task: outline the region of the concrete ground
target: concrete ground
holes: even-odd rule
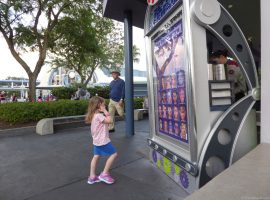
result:
[[[89,131],[89,127],[76,128],[63,130],[53,135],[41,136],[34,133],[12,134],[1,134],[0,139],[0,200],[87,200],[115,200],[180,200],[185,198],[188,194],[157,168],[148,160],[148,150],[146,139],[149,133],[149,121],[146,119],[141,121],[135,122],[135,136],[130,138],[126,138],[125,133],[125,125],[124,121],[117,122],[116,127],[116,132],[111,134],[111,138],[113,143],[117,149],[119,156],[111,171],[112,176],[116,178],[116,183],[112,185],[107,185],[103,183],[99,183],[92,185],[85,184],[89,173],[89,161],[92,155],[92,143]],[[101,171],[105,161],[103,158],[98,166],[98,172]]]

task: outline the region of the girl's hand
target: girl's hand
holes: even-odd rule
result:
[[[100,110],[103,112],[106,112],[106,109],[105,104],[103,104],[100,106]]]

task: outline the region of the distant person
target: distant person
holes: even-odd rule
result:
[[[40,102],[42,102],[43,101],[42,96],[39,96],[37,101]]]
[[[50,100],[50,95],[47,95],[46,100],[44,101],[49,102]]]
[[[85,99],[86,93],[86,91],[82,88],[79,86],[75,94],[75,100],[81,100]]]
[[[4,91],[3,90],[0,94],[0,101],[1,103],[5,103],[6,101],[6,96]]]
[[[93,138],[93,153],[94,155],[91,161],[90,168],[90,175],[87,182],[89,184],[93,184],[102,181],[108,184],[112,184],[116,181],[110,176],[109,171],[113,163],[117,156],[116,150],[112,144],[109,135],[108,126],[112,121],[109,113],[105,107],[105,101],[102,97],[95,96],[90,99],[88,108],[88,112],[86,116],[86,122],[91,124],[91,134]],[[96,174],[96,168],[98,160],[101,156],[109,156],[106,162],[103,172],[98,176]]]
[[[86,91],[85,99],[88,100],[90,99],[91,95],[89,91]]]
[[[118,71],[112,71],[112,73],[113,81],[111,81],[110,86],[110,94],[109,111],[112,119],[112,123],[109,126],[109,132],[114,132],[115,130],[115,111],[117,111],[120,116],[123,117],[124,115],[124,106],[125,88],[125,82],[118,76],[120,76],[120,72]]]
[[[15,93],[13,93],[11,99],[12,102],[17,102],[18,100],[18,99]]]
[[[70,100],[75,100],[75,95],[72,94]]]

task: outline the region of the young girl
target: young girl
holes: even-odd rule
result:
[[[112,144],[109,137],[108,124],[111,123],[111,118],[108,112],[105,107],[105,102],[103,98],[95,96],[90,99],[89,103],[88,112],[86,116],[86,122],[91,124],[91,132],[93,139],[93,147],[94,155],[90,164],[90,175],[88,179],[88,184],[93,184],[102,181],[108,184],[114,183],[114,179],[109,175],[109,170],[117,156],[116,150]],[[96,167],[98,160],[100,156],[109,156],[106,162],[103,172],[98,176],[96,176]]]

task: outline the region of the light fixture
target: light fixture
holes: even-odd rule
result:
[[[74,71],[70,71],[68,74],[68,75],[70,79],[74,79],[75,77],[75,72]]]

